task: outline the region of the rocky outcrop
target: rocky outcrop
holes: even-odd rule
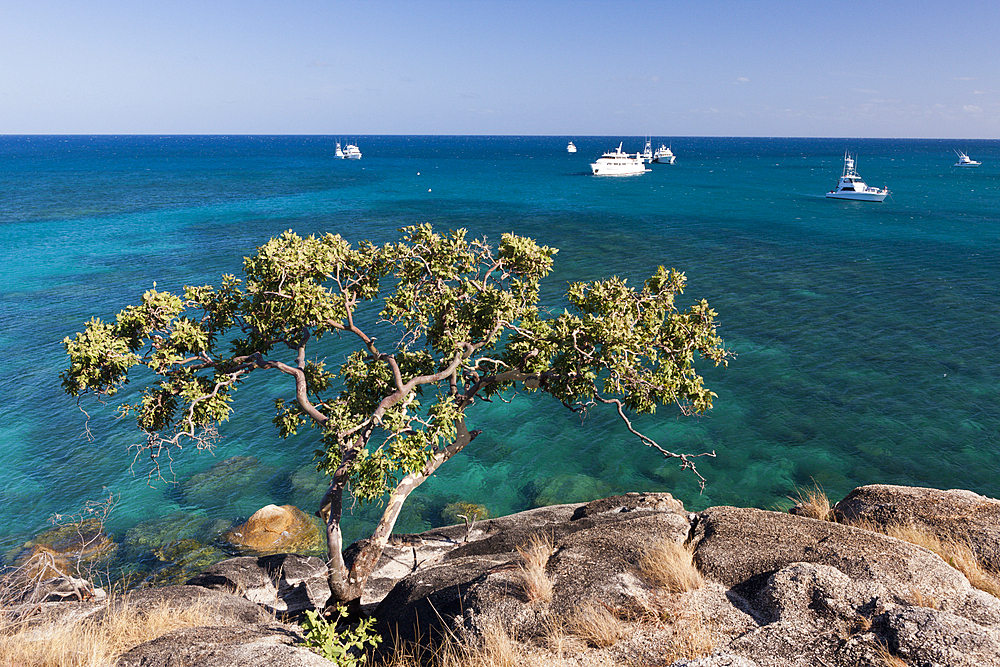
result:
[[[833,510],[839,521],[867,525],[881,529],[899,526],[909,526],[929,531],[942,540],[967,543],[987,566],[996,571],[1000,571],[1000,501],[963,490],[947,490],[887,485],[867,485],[855,489],[836,505]]]
[[[394,537],[369,582],[362,601],[374,614],[383,637],[428,644],[446,637],[484,646],[501,634],[523,654],[545,664],[650,664],[677,667],[840,667],[897,665],[1000,666],[1000,600],[970,585],[964,575],[928,549],[862,527],[757,509],[714,507],[693,515],[667,493],[634,493],[587,503],[540,508],[519,514]],[[233,665],[329,665],[302,647],[299,627],[278,621],[324,603],[329,595],[322,559],[283,554],[229,559],[206,570],[183,586],[132,592],[129,599],[139,614],[146,604],[191,604],[207,598],[220,604],[201,627],[178,630],[128,651],[118,663],[121,667],[195,664],[222,667]],[[944,539],[970,541],[988,567],[1000,549],[1000,503],[965,492],[877,486],[858,488],[836,506],[834,516],[871,528],[883,525],[921,526]],[[93,601],[35,606],[73,608],[98,619],[103,606]],[[666,583],[674,566],[696,573],[687,587]]]
[[[668,494],[631,494],[578,506],[569,517],[553,515],[551,524],[532,523],[530,529],[511,528],[454,548],[400,580],[374,612],[382,631],[416,642],[447,635],[477,642],[495,626],[541,650],[538,637],[550,637],[553,624],[569,626],[590,607],[607,610],[625,626],[620,637],[601,648],[591,638],[589,651],[601,650],[606,660],[664,664],[665,648],[671,640],[664,619],[691,619],[711,640],[702,642],[703,656],[683,656],[675,665],[838,666],[882,665],[892,655],[914,664],[1000,665],[1000,600],[971,586],[963,575],[927,549],[865,529],[776,512],[719,506],[691,516]],[[651,546],[663,541],[686,542],[707,584],[696,590],[666,595],[642,572],[641,559]],[[551,599],[537,600],[525,594],[522,573],[525,559],[516,547],[525,545],[532,533],[550,536],[553,546],[542,567],[554,586]],[[988,537],[1000,524],[980,513],[984,553],[998,545]],[[855,513],[865,513],[863,501],[852,500]]]

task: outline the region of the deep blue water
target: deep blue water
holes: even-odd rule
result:
[[[88,500],[121,494],[107,525],[119,536],[139,522],[178,511],[228,524],[270,502],[295,504],[312,513],[323,483],[312,471],[313,433],[281,442],[270,422],[269,401],[287,393],[280,381],[264,386],[254,410],[229,422],[214,454],[185,451],[172,468],[179,485],[147,484],[145,462],[133,462],[127,446],[137,439],[130,421],[115,421],[113,407],[84,402],[90,420],[60,388],[58,373],[67,365],[61,342],[93,315],[108,319],[150,287],[179,290],[186,284],[217,284],[222,273],[239,273],[243,256],[285,229],[386,242],[404,225],[426,222],[496,239],[509,230],[561,249],[542,297],[555,308],[568,281],[618,274],[638,284],[660,263],[686,272],[689,284],[682,305],[705,297],[719,313],[720,331],[736,355],[728,369],[705,369],[708,385],[719,394],[714,411],[701,418],[683,418],[666,409],[638,424],[673,450],[718,452],[699,464],[707,487],[631,439],[613,415],[595,410],[585,421],[535,396],[484,406],[469,421],[485,433],[419,490],[399,529],[418,530],[439,522],[441,506],[459,500],[484,504],[495,516],[550,502],[577,500],[631,490],[670,490],[693,510],[720,503],[772,508],[815,480],[836,500],[861,483],[887,483],[954,488],[1000,497],[1000,141],[668,137],[678,161],[633,178],[592,177],[587,163],[625,139],[625,150],[640,150],[643,139],[622,137],[351,137],[365,154],[361,162],[333,160],[333,137],[10,137],[0,141],[0,556],[46,526],[51,514],[75,512]],[[858,169],[869,184],[890,187],[892,197],[882,204],[830,201],[822,195],[837,183],[845,149],[859,153]],[[252,478],[211,494],[177,492],[191,476],[236,455],[257,457]],[[983,162],[979,169],[953,169],[956,148]],[[348,537],[359,537],[371,514],[358,510]],[[581,149],[574,156],[564,151],[569,138]]]

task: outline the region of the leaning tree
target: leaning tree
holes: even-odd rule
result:
[[[123,309],[113,323],[91,318],[83,331],[63,341],[72,364],[60,377],[71,396],[116,394],[128,381],[130,371],[142,367],[149,384],[118,412],[133,416],[145,438],[138,450],[156,465],[185,445],[212,446],[221,424],[237,411],[236,390],[270,371],[289,375],[289,400],[276,399],[274,422],[284,438],[306,425],[319,429],[318,466],[331,480],[317,512],[326,522],[330,603],[356,603],[389,538],[406,498],[444,463],[466,447],[479,433],[467,426],[467,412],[479,401],[520,392],[549,394],[573,411],[607,405],[640,442],[692,469],[694,455],[670,451],[636,429],[628,417],[672,403],[684,413],[708,411],[714,397],[693,365],[697,359],[723,365],[729,355],[716,331],[715,313],[704,300],[680,312],[674,301],[685,285],[684,274],[661,267],[637,290],[618,277],[568,286],[568,308],[557,314],[539,308],[539,281],[549,273],[557,250],[508,233],[497,244],[467,239],[465,229],[442,235],[425,225],[404,228],[399,243],[353,245],[338,235],[302,238],[290,231],[270,240],[244,261],[245,280],[224,274],[220,286],[185,287],[183,297],[153,288],[143,294],[141,304]],[[344,556],[341,523],[345,491],[361,502],[384,502],[384,511],[373,533]],[[307,348],[332,334],[354,346],[335,369],[307,355]]]

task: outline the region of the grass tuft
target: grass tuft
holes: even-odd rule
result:
[[[567,626],[573,634],[582,639],[592,646],[600,648],[613,645],[625,638],[628,634],[626,625],[605,607],[591,603],[587,603],[575,610],[566,620]]]
[[[638,562],[638,568],[641,575],[652,585],[666,590],[671,593],[680,593],[700,588],[704,583],[703,577],[693,562],[693,550],[670,539],[665,539],[656,543],[645,552]]]
[[[552,600],[553,584],[546,571],[547,563],[554,550],[552,539],[548,536],[540,534],[534,534],[527,544],[517,547],[522,559],[517,571],[517,576],[523,592],[528,602],[548,602]]]
[[[796,488],[796,496],[788,498],[796,503],[797,510],[796,514],[817,520],[834,521],[833,510],[828,497],[819,485],[815,483],[812,489]]]

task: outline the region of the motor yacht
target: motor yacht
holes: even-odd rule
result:
[[[567,149],[566,149],[568,153],[575,153],[577,152],[577,148],[571,140],[567,145]]]
[[[646,163],[652,162],[654,157],[654,153],[652,148],[650,139],[647,137],[644,149],[641,155],[642,160]]]
[[[591,163],[593,175],[631,175],[644,173],[646,170],[640,153],[630,154],[622,151],[622,142],[616,150],[604,153],[595,163]]]
[[[972,160],[966,153],[957,150],[955,151],[959,158],[957,162],[952,166],[961,167],[977,167],[981,165],[981,162]]]
[[[887,188],[881,189],[869,186],[865,183],[855,169],[855,161],[849,154],[845,152],[845,161],[843,173],[835,189],[826,193],[826,197],[840,199],[881,202],[888,196],[889,192]]]
[[[335,151],[335,158],[340,159],[344,159],[345,156],[341,146],[340,142],[336,142]]]
[[[664,164],[674,164],[676,157],[672,152],[671,148],[663,144],[653,153],[653,162]]]
[[[356,145],[352,144],[348,144],[344,149],[344,157],[347,159],[361,159],[362,153]]]

